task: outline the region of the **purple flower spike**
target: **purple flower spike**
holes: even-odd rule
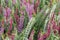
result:
[[[25,1],[27,0],[21,0],[21,7],[24,5],[26,11],[29,17],[29,19],[31,19],[34,8],[34,0],[33,1],[31,0],[32,1],[32,5],[30,2],[30,0],[28,0],[28,2]]]
[[[28,13],[29,19],[31,19],[33,11],[34,5],[33,5],[29,3],[27,3],[26,8],[26,12]]]
[[[10,8],[6,7],[4,10],[4,16],[7,18],[10,16],[11,10]]]
[[[8,8],[7,7],[6,12],[8,15],[9,16],[11,12],[11,10],[12,9]]]
[[[20,20],[18,26],[18,32],[21,32],[23,28],[24,16],[23,14],[21,17],[20,15]]]

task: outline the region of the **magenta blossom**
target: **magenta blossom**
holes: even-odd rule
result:
[[[19,33],[21,32],[23,28],[24,18],[24,12],[22,11],[20,12],[21,14],[20,18],[17,14],[17,11],[14,15],[17,23],[17,29]]]
[[[50,29],[48,29],[46,33],[41,36],[40,37],[38,40],[46,40],[47,36],[48,38],[50,34]]]
[[[45,32],[42,36],[40,32],[39,36],[40,35],[38,39],[39,40],[45,40],[49,37],[51,30],[50,24],[47,25],[47,29],[46,34]]]
[[[26,6],[26,11],[29,17],[29,19],[31,19],[34,8],[34,5],[33,5],[29,3],[27,3]]]
[[[11,10],[9,7],[6,7],[4,10],[4,17],[8,18],[10,16]]]

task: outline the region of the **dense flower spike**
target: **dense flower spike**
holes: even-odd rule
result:
[[[16,0],[12,0],[12,2],[15,6],[16,3]]]
[[[34,2],[32,2],[33,4],[30,3],[30,0],[28,0],[26,3],[26,0],[22,0],[21,3],[22,7],[24,4],[25,8],[25,9],[29,17],[30,20],[31,18],[33,13],[34,7]],[[34,1],[35,0],[33,0],[33,1]]]
[[[13,22],[12,18],[10,18],[10,25],[9,30],[11,31],[12,30],[12,26]]]
[[[31,5],[30,3],[27,3],[26,8],[27,14],[28,12],[29,19],[31,19],[32,15],[34,8],[33,10],[34,6],[35,5]]]
[[[18,32],[21,32],[23,28],[24,19],[24,15],[22,15],[21,17],[20,15],[20,20],[18,26]]]
[[[5,7],[7,8],[4,8],[4,16],[6,19],[10,16],[11,10],[9,7]]]
[[[5,40],[60,40],[60,0],[1,0],[0,3],[0,38],[1,38],[0,40],[2,40],[2,39]]]

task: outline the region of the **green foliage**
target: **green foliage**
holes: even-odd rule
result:
[[[25,13],[24,16],[24,27],[25,29],[27,25],[29,21],[29,19],[27,13]]]

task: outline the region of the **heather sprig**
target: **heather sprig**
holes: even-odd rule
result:
[[[1,38],[0,40],[2,40],[2,39],[5,40],[60,40],[59,36],[60,38],[60,0],[0,0],[0,38]]]

